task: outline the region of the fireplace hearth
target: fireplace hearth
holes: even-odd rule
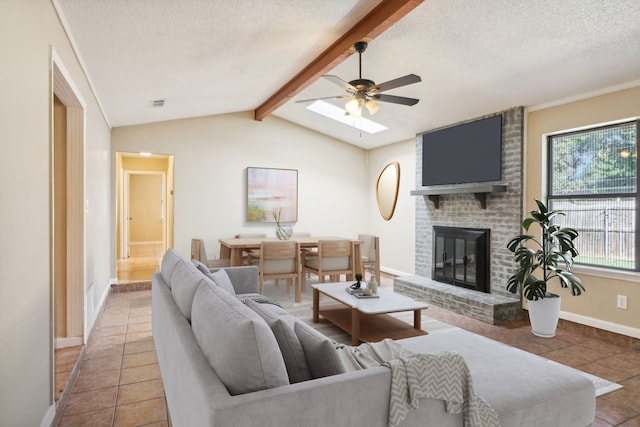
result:
[[[490,274],[489,270],[490,262],[490,229],[485,229],[433,226],[433,250],[432,279],[437,281],[486,293],[490,293]]]

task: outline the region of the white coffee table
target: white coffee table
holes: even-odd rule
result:
[[[335,283],[324,283],[312,285],[313,291],[313,321],[317,323],[320,315],[350,334],[352,338],[352,345],[357,345],[361,342],[375,342],[386,338],[398,339],[427,334],[421,328],[421,311],[428,308],[427,304],[387,290],[379,288],[377,292],[378,298],[358,298],[350,294],[345,289],[354,282],[339,282]],[[413,310],[414,314],[413,326],[388,314]],[[327,296],[340,304],[320,305],[320,294]]]

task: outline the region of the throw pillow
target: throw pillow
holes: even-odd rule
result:
[[[268,325],[262,318],[235,298],[212,283],[203,283],[197,289],[193,304],[192,321],[192,328],[195,338],[207,360],[225,385],[231,395],[236,395],[289,384],[286,368],[276,340]]]
[[[171,289],[171,280],[174,269],[178,262],[184,259],[176,252],[173,249],[169,248],[162,258],[160,271],[164,280],[168,285]]]
[[[202,274],[192,263],[183,259],[178,262],[175,267],[171,279],[172,284],[171,289],[172,295],[178,307],[187,320],[191,321],[192,303],[197,289],[200,284],[206,282],[210,282],[213,286],[213,282]]]
[[[198,260],[192,259],[192,261],[196,268],[204,274],[210,279],[217,285],[231,294],[235,296],[235,290],[231,281],[228,275],[225,270],[221,268],[216,270],[213,272],[204,264]]]
[[[294,331],[300,342],[303,348],[311,374],[314,379],[344,373],[346,371],[336,349],[334,344],[331,340],[303,322],[296,322],[294,325]]]
[[[279,347],[283,357],[289,378],[290,383],[295,383],[312,379],[311,374],[304,351],[300,342],[294,331],[294,323],[299,320],[293,316],[289,315],[285,310],[276,305],[256,302],[252,300],[248,300],[244,303],[263,318],[271,328]]]
[[[199,260],[193,259],[191,260],[198,270],[205,274],[209,274],[211,272],[207,266]]]
[[[232,283],[228,275],[224,269],[220,269],[212,273],[209,273],[208,276],[212,279],[214,283],[232,295],[235,295],[235,291]]]

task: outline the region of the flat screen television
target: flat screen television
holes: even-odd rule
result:
[[[485,182],[502,180],[502,115],[497,115],[491,117],[424,134],[422,138],[422,186]]]

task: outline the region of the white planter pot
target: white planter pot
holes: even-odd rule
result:
[[[534,301],[528,301],[529,316],[533,334],[540,337],[551,338],[555,336],[558,321],[561,302],[561,297],[548,297]]]

